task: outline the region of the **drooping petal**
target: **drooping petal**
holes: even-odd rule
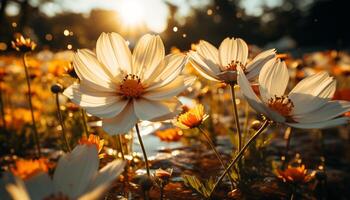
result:
[[[73,84],[65,90],[63,94],[69,98],[73,102],[79,105],[85,109],[89,113],[95,116],[106,118],[110,118],[115,116],[122,112],[125,107],[128,103],[128,100],[123,99],[119,96],[112,93],[107,93],[95,91],[91,91],[88,87],[84,87],[83,85],[79,84]]]
[[[129,48],[126,42],[119,34],[115,33],[102,33],[97,41],[96,48],[96,52],[98,60],[103,63],[113,77],[117,77],[122,71],[126,74],[132,73],[131,57],[131,53]]]
[[[31,198],[32,199],[43,199],[51,194],[53,194],[54,190],[53,183],[51,179],[47,173],[41,172],[43,173],[40,173],[26,181],[25,182],[26,187],[29,195]]]
[[[73,63],[74,68],[80,80],[87,82],[92,85],[100,88],[103,90],[109,90],[113,84],[112,83],[112,77],[110,77],[109,73],[105,68],[97,59],[95,54],[88,50],[84,49],[82,50],[78,50],[76,54],[74,54]]]
[[[95,175],[97,173],[99,164],[98,151],[95,145],[79,145],[74,148],[72,152],[65,155],[60,158],[57,165],[53,178],[55,193],[63,192],[61,193],[68,195],[70,199],[75,199],[81,195],[85,191]]]
[[[197,51],[199,55],[205,59],[208,64],[210,63],[210,65],[220,65],[218,49],[214,46],[208,42],[207,41],[201,40],[197,46],[196,52]]]
[[[320,108],[309,113],[303,114],[305,115],[293,116],[293,120],[303,123],[312,123],[326,121],[337,117],[349,111],[350,111],[350,102],[344,101],[330,101]]]
[[[338,118],[326,121],[311,123],[285,123],[288,125],[292,127],[306,129],[320,129],[329,128],[342,125],[349,123],[349,118],[347,117],[342,117]]]
[[[269,49],[259,54],[251,61],[246,65],[246,71],[245,69],[246,76],[248,80],[254,80],[259,74],[261,69],[269,60],[274,59],[275,59],[276,53],[275,49]]]
[[[160,37],[155,35],[146,34],[139,40],[134,49],[132,57],[133,69],[133,73],[139,76],[142,80],[146,80],[153,74],[160,62],[164,59],[165,53],[164,45]]]
[[[219,77],[216,76],[217,73],[218,75],[221,71],[219,65],[213,65],[207,62],[206,61],[205,59],[196,52],[191,51],[191,52],[188,53],[190,57],[190,62],[195,69],[205,78],[209,80],[216,81],[220,82],[221,81]]]
[[[153,89],[154,90],[147,91],[144,95],[143,93],[143,98],[145,98],[149,100],[157,101],[169,99],[177,95],[189,87],[196,79],[196,77],[191,76],[193,77],[178,76],[175,80],[168,84],[162,87]]]
[[[153,101],[142,98],[138,99],[134,99],[134,107],[136,115],[140,120],[151,120],[162,116],[167,115],[175,111],[180,104],[181,106],[181,104],[176,98],[172,98],[166,101]]]
[[[168,84],[174,80],[180,74],[183,69],[187,59],[185,55],[180,53],[175,53],[177,54],[170,54],[165,57],[159,64],[154,72],[145,80],[141,83],[146,87],[145,91],[153,90],[153,89],[161,87]]]
[[[261,70],[259,77],[259,87],[260,93],[264,102],[266,102],[271,98],[275,96],[283,96],[289,80],[289,75],[288,70],[284,62],[282,60],[282,62],[278,59],[272,59],[265,64]]]
[[[126,133],[137,123],[138,119],[134,111],[134,107],[132,102],[129,102],[128,104],[123,111],[116,116],[112,118],[106,118],[102,119],[102,127],[108,134],[113,135]]]

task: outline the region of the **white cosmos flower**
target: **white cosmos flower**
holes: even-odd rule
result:
[[[91,200],[100,198],[109,187],[113,180],[117,178],[124,169],[125,162],[121,160],[115,160],[108,164],[99,171],[99,161],[97,149],[95,145],[79,145],[72,150],[72,152],[62,156],[59,160],[52,179],[46,172],[40,172],[29,179],[24,181],[16,177],[15,182],[7,184],[6,188],[11,196],[15,200],[33,200],[56,199],[68,199]]]
[[[349,121],[349,117],[341,117],[341,115],[350,110],[350,102],[342,101],[331,101],[336,88],[336,80],[329,76],[327,72],[323,72],[307,77],[301,81],[286,95],[285,91],[289,81],[289,75],[288,70],[284,62],[277,59],[272,59],[263,66],[259,76],[259,83],[260,99],[254,92],[243,71],[239,68],[238,81],[242,92],[251,106],[258,112],[264,115],[275,122],[284,123],[292,127],[301,128],[325,128],[344,124]]]
[[[96,50],[96,54],[88,50],[79,50],[75,55],[73,63],[75,69],[80,79],[80,84],[74,84],[65,90],[64,94],[74,102],[85,108],[87,112],[95,116],[102,118],[102,125],[104,130],[110,134],[115,134],[127,132],[140,120],[155,120],[168,118],[172,118],[172,114],[179,107],[180,103],[175,96],[183,91],[194,82],[195,77],[186,77],[180,74],[187,60],[185,55],[178,53],[165,56],[165,52],[163,43],[160,37],[148,34],[143,36],[136,45],[132,54],[129,49],[125,40],[117,33],[102,33],[97,42]]]
[[[208,42],[201,40],[197,46],[196,51],[189,51],[190,61],[196,70],[204,77],[210,80],[229,83],[235,83],[237,80],[237,69],[238,67],[242,68],[246,75],[249,80],[254,80],[259,73],[263,65],[269,60],[275,56],[275,50],[273,49],[267,50],[257,55],[252,61],[248,62],[248,47],[244,40],[237,38],[225,38],[218,49]]]

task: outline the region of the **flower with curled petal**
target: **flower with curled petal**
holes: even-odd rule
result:
[[[189,52],[190,61],[195,69],[204,77],[210,80],[228,83],[231,84],[236,83],[237,79],[237,69],[240,68],[245,72],[248,79],[253,81],[259,73],[263,65],[269,60],[276,56],[274,49],[267,50],[257,55],[252,61],[248,62],[248,46],[245,41],[239,38],[226,38],[221,42],[219,49],[218,49],[207,41],[201,40],[196,47],[196,52],[193,51]]]
[[[12,47],[18,51],[21,52],[26,52],[33,51],[35,49],[36,45],[36,43],[29,38],[25,38],[21,35],[14,40],[16,41],[12,41]]]
[[[264,115],[271,120],[279,123],[283,123],[289,126],[297,128],[326,128],[341,125],[348,122],[350,118],[341,116],[350,110],[350,102],[344,101],[331,101],[336,88],[336,80],[329,76],[327,72],[321,72],[310,76],[300,81],[286,96],[285,91],[289,81],[289,75],[288,70],[284,62],[277,59],[272,59],[265,64],[262,69],[259,76],[259,87],[260,99],[254,92],[243,70],[239,68],[238,82],[241,88],[242,93],[246,98],[249,104],[258,112]]]
[[[14,182],[11,181],[4,184],[10,196],[15,200],[60,199],[99,199],[109,187],[113,180],[115,180],[124,169],[125,162],[121,160],[116,160],[111,162],[99,170],[99,164],[98,151],[95,145],[79,145],[74,148],[72,152],[62,156],[59,160],[52,179],[50,177],[47,173],[43,171],[34,175],[28,179],[23,180],[17,177],[16,177]]]
[[[110,134],[117,134],[127,132],[140,120],[149,120],[154,121],[168,119],[174,116],[174,112],[178,109],[180,103],[175,96],[179,94],[194,82],[195,78],[191,77],[186,77],[180,74],[187,60],[185,55],[178,53],[172,54],[165,56],[165,51],[163,43],[159,36],[147,34],[142,37],[136,45],[132,54],[125,40],[118,33],[102,33],[97,41],[96,54],[88,50],[79,50],[74,57],[73,65],[80,80],[79,84],[74,84],[65,90],[64,94],[74,102],[84,108],[89,113],[95,116],[102,118],[102,126],[104,130]]]

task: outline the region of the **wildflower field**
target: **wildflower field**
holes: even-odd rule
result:
[[[334,26],[322,17],[327,6],[333,12],[332,1],[315,1],[309,4],[267,1],[261,5],[262,13],[249,14],[252,5],[234,1],[189,2],[154,0],[150,1],[126,0],[98,2],[91,0],[69,3],[65,1],[18,1],[6,0],[1,2],[0,19],[0,57],[0,199],[30,200],[117,199],[175,199],[179,200],[224,199],[350,199],[350,68],[349,37],[343,29],[331,40],[318,40],[323,34],[311,28],[307,34],[299,36],[302,22],[310,26],[318,23]],[[261,28],[251,31],[250,27],[257,24],[261,17]],[[189,13],[181,17],[181,9],[188,5]],[[269,41],[270,35],[279,35],[280,40]],[[290,27],[284,32],[279,32],[275,27]],[[117,13],[114,24],[110,24],[112,13]],[[297,25],[289,24],[289,20],[297,20]],[[82,5],[91,8],[88,13]]]

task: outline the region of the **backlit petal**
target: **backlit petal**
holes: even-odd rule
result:
[[[181,106],[181,103],[175,98],[165,101],[153,101],[141,98],[139,99],[134,99],[134,106],[135,112],[137,116],[140,120],[151,120],[162,116],[167,115],[175,111],[180,104]]]

